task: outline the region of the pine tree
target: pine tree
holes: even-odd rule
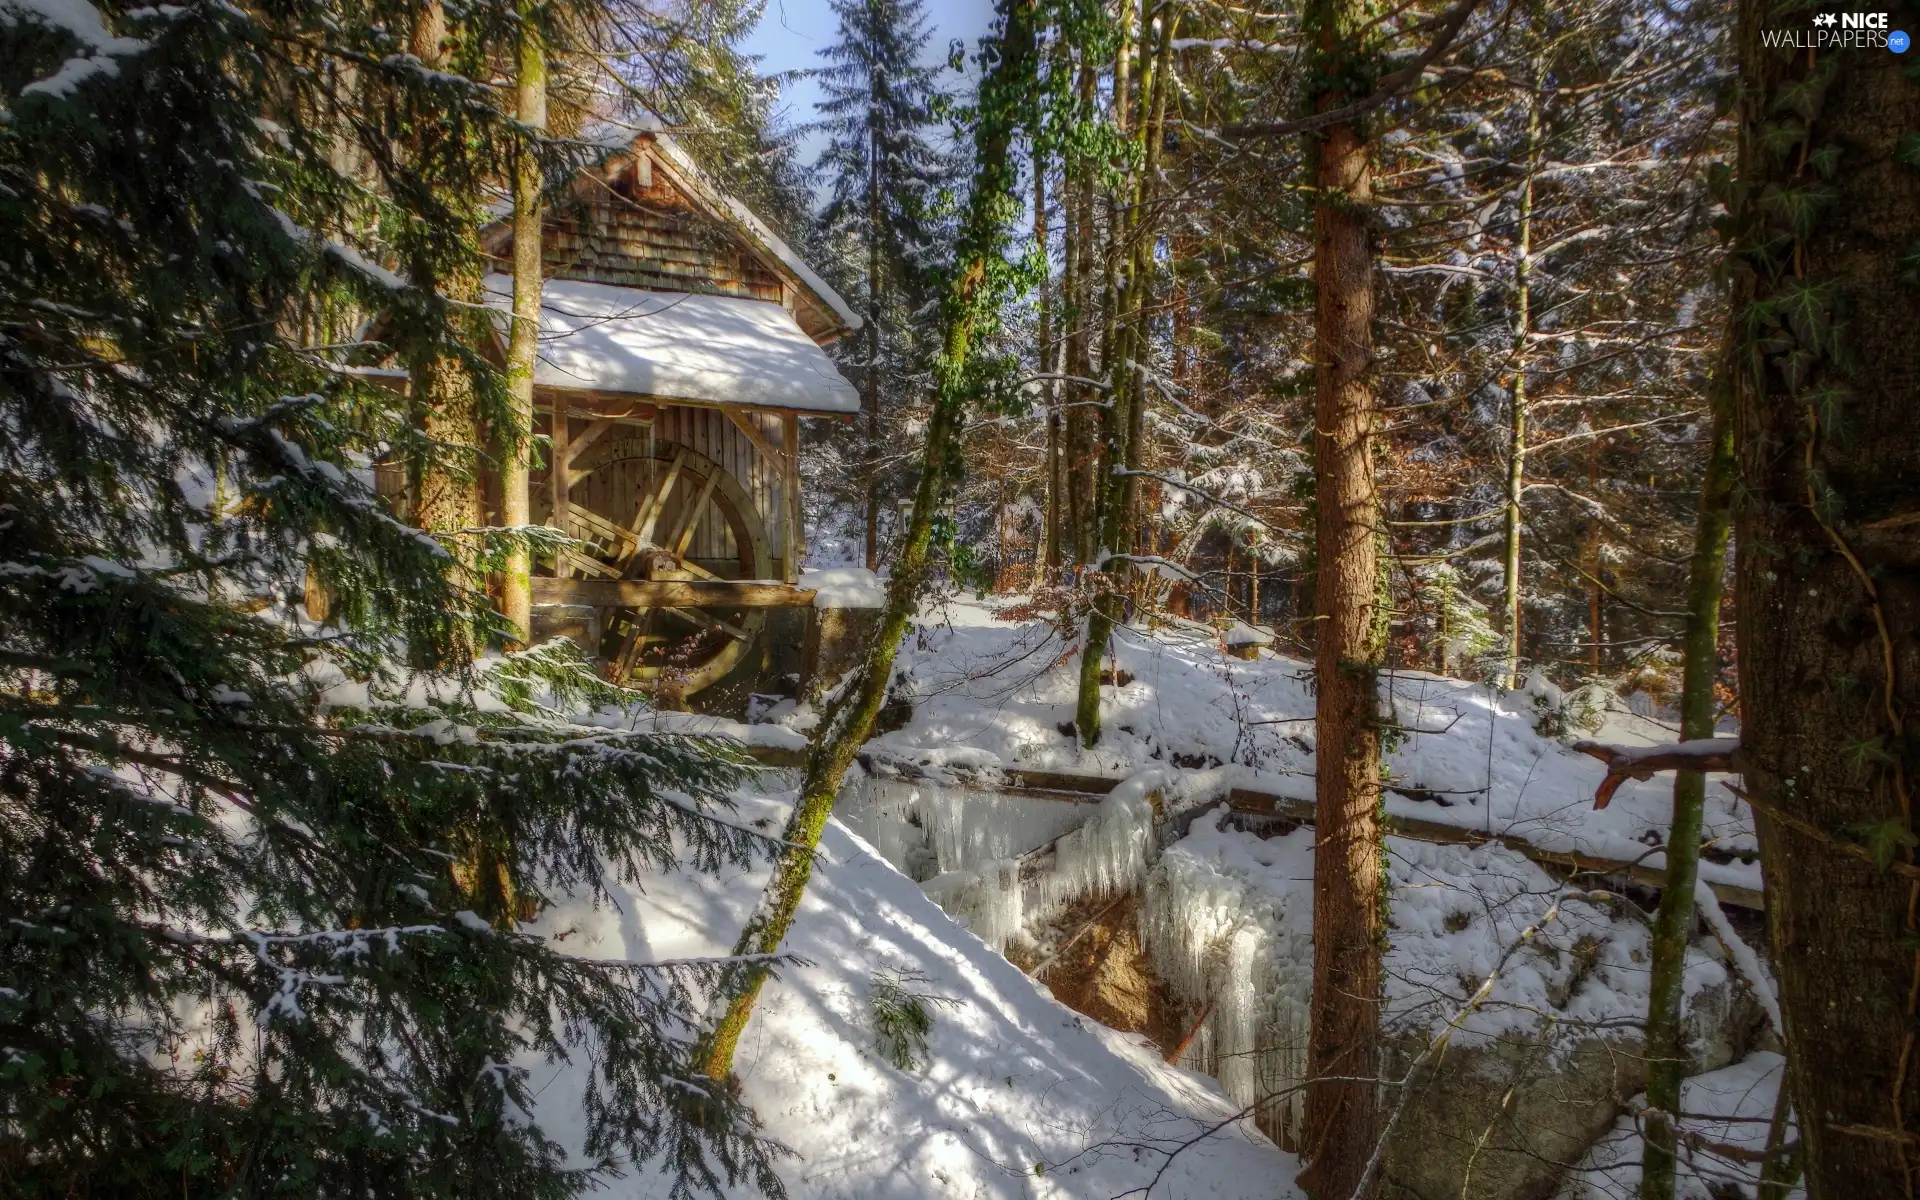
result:
[[[422,346],[459,366],[489,404],[505,391],[460,329],[458,308],[377,263],[443,279],[475,252],[442,186],[473,196],[526,145],[488,85],[408,56],[413,14],[404,5],[134,5],[8,0],[0,17],[0,695],[0,1173],[10,1194],[569,1196],[629,1164],[658,1158],[686,1196],[742,1179],[777,1194],[769,1151],[734,1098],[701,1088],[686,1061],[695,998],[724,965],[584,961],[516,924],[549,901],[649,869],[746,863],[768,840],[725,817],[742,768],[705,744],[579,724],[581,711],[629,699],[603,686],[564,642],[470,667],[459,650],[509,636],[443,538],[409,528],[374,497],[366,467],[420,437],[407,411],[347,353],[362,314],[379,311],[402,362]],[[531,1121],[530,1066],[588,1055],[585,1146],[559,1147]],[[506,38],[512,10],[465,6],[460,38]],[[310,575],[330,599],[329,625],[303,620],[295,606]],[[401,157],[429,123],[438,139],[430,178]],[[413,674],[403,664],[452,661],[455,674]],[[500,557],[498,540],[462,552],[484,564]]]
[[[828,179],[829,199],[821,217],[828,232],[846,242],[849,257],[858,256],[864,302],[864,355],[858,369],[865,412],[860,477],[867,568],[877,568],[885,428],[917,376],[923,378],[933,346],[915,331],[913,317],[932,296],[938,197],[951,178],[950,164],[931,138],[942,108],[936,70],[920,62],[930,35],[919,0],[834,0],[832,8],[840,23],[840,40],[820,52],[831,64],[821,71],[823,127],[830,135],[816,165]]]

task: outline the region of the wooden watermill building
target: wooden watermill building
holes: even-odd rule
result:
[[[664,132],[648,130],[623,138],[548,209],[543,233],[544,294],[535,387],[536,433],[551,437],[553,470],[536,466],[529,499],[534,522],[554,525],[590,547],[538,565],[533,586],[535,639],[563,632],[599,653],[610,675],[681,697],[791,665],[814,593],[795,585],[805,544],[796,456],[803,417],[845,417],[859,410],[859,397],[820,348],[861,323],[850,307],[750,211],[720,190]],[[512,262],[513,231],[504,221],[485,232],[483,249],[501,265]],[[489,303],[509,312],[512,280],[501,273],[487,278]]]

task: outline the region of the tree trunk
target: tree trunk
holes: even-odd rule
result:
[[[427,459],[409,464],[414,523],[425,531],[452,534],[485,524],[484,503],[479,474],[480,444],[472,382],[459,364],[430,352],[409,364],[414,398],[426,437],[435,445]],[[420,13],[411,32],[410,48],[423,64],[432,68],[446,62],[448,29],[443,5],[431,2]],[[478,278],[434,279],[415,279],[419,286],[434,288],[456,300],[477,301],[479,290]],[[463,564],[466,586],[478,586],[471,543],[455,542],[455,558]]]
[[[1585,554],[1588,576],[1588,672],[1590,677],[1597,679],[1601,676],[1603,640],[1602,623],[1602,561],[1601,538],[1603,526],[1598,514],[1588,516]],[[1588,495],[1597,497],[1599,437],[1591,437],[1588,444]],[[1721,374],[1725,375],[1724,363]]]
[[[529,474],[535,373],[542,288],[541,170],[536,155],[524,150],[518,155],[513,183],[514,270],[511,327],[505,374],[516,427],[501,442],[502,525],[519,528],[531,525]],[[532,4],[522,2],[516,89],[517,118],[525,125],[544,132],[547,121],[547,68],[544,43]],[[503,571],[502,610],[523,647],[531,643],[531,564],[529,551],[523,542],[510,551]]]
[[[1361,129],[1344,122],[1328,127],[1316,140],[1315,280],[1316,706],[1316,827],[1313,913],[1314,979],[1306,1115],[1301,1185],[1312,1197],[1345,1200],[1361,1187],[1381,1124],[1378,1090],[1385,865],[1382,830],[1376,683],[1381,650],[1376,621],[1378,504],[1372,455],[1375,409],[1371,372],[1374,303],[1373,256],[1368,224],[1372,181],[1370,147]],[[1346,80],[1367,16],[1358,0],[1313,0],[1305,13],[1318,79]],[[1338,107],[1355,99],[1332,83],[1314,99],[1316,111]]]
[[[1066,205],[1071,216],[1066,253],[1072,295],[1066,312],[1068,373],[1082,379],[1092,378],[1093,366],[1089,325],[1097,313],[1093,303],[1094,187],[1096,166],[1076,151],[1064,156],[1073,181]],[[1094,554],[1094,498],[1098,484],[1098,449],[1099,411],[1090,405],[1100,398],[1085,384],[1075,384],[1068,394],[1076,404],[1068,410],[1066,423],[1069,548],[1074,564],[1085,567]],[[1090,121],[1095,103],[1097,80],[1094,68],[1083,63],[1078,80],[1080,118]]]
[[[1061,471],[1061,425],[1058,405],[1059,387],[1055,379],[1041,382],[1045,414],[1045,464],[1042,485],[1045,490],[1043,545],[1039,573],[1049,584],[1057,578],[1060,563]],[[1054,352],[1050,304],[1050,232],[1046,192],[1046,156],[1036,128],[1033,137],[1033,234],[1045,271],[1036,296],[1036,371],[1050,373]]]
[[[1737,180],[1729,191],[1738,369],[1735,428],[1740,474],[1736,575],[1745,786],[1755,798],[1792,1084],[1811,1200],[1914,1194],[1920,1157],[1920,1062],[1914,1006],[1920,995],[1920,884],[1842,851],[1834,843],[1864,843],[1889,860],[1914,860],[1912,790],[1920,749],[1908,726],[1920,697],[1920,424],[1913,409],[1920,382],[1913,337],[1920,328],[1920,296],[1901,251],[1920,244],[1920,187],[1904,146],[1920,128],[1920,86],[1904,57],[1868,48],[1822,51],[1763,49],[1761,34],[1799,19],[1770,1],[1743,0],[1739,12],[1741,148]]]
[[[1676,1129],[1666,1115],[1680,1112],[1680,1092],[1688,1057],[1683,1021],[1683,982],[1686,954],[1694,923],[1695,895],[1706,786],[1704,773],[1682,770],[1675,775],[1671,829],[1666,848],[1666,880],[1651,935],[1650,996],[1645,1039],[1649,1076],[1641,1200],[1673,1200],[1675,1184]],[[1689,572],[1680,740],[1712,738],[1715,726],[1719,620],[1735,470],[1728,359],[1724,358],[1711,387],[1712,423]]]
[[[1143,315],[1154,269],[1154,185],[1166,105],[1167,65],[1177,14],[1169,14],[1153,61],[1144,59],[1139,86],[1144,111],[1136,125],[1142,146],[1141,168],[1133,189],[1130,220],[1116,222],[1116,239],[1127,253],[1124,282],[1116,292],[1109,369],[1108,447],[1107,462],[1123,469],[1105,471],[1100,482],[1100,528],[1096,565],[1106,574],[1092,605],[1082,647],[1075,724],[1083,746],[1090,748],[1101,740],[1100,667],[1114,628],[1123,617],[1122,575],[1126,569],[1109,565],[1112,556],[1131,554],[1136,523],[1138,480],[1146,395],[1138,362],[1144,358],[1145,330]],[[1142,20],[1143,35],[1150,26]]]
[[[867,352],[868,362],[862,378],[865,392],[866,424],[865,469],[865,565],[870,572],[878,569],[878,535],[880,496],[879,466],[880,430],[880,388],[882,256],[881,247],[883,224],[880,137],[878,123],[881,118],[878,92],[881,80],[875,75],[871,84],[874,92],[869,111],[869,172],[867,206],[868,276]]]
[[[1510,409],[1503,573],[1503,589],[1507,643],[1501,686],[1513,689],[1518,681],[1523,636],[1521,571],[1522,505],[1527,437],[1527,389],[1528,341],[1531,331],[1531,252],[1534,187],[1540,151],[1541,123],[1537,89],[1528,89],[1528,158],[1519,194],[1514,269],[1514,318],[1512,332]],[[1536,62],[1535,79],[1543,74]]]
[[[797,803],[783,834],[785,843],[763,895],[739,937],[736,956],[777,954],[806,890],[818,842],[848,767],[870,733],[886,696],[898,647],[918,607],[927,578],[934,519],[951,494],[966,408],[973,389],[968,364],[988,282],[989,263],[1003,256],[1009,210],[1013,208],[1017,178],[1009,160],[1013,132],[1026,121],[1035,70],[1034,0],[1005,0],[1004,24],[979,91],[975,177],[957,251],[958,264],[942,309],[942,356],[935,370],[938,385],[929,420],[912,517],[894,562],[879,629],[857,676],[826,713],[808,755]],[[708,1077],[723,1080],[731,1071],[734,1053],[770,967],[762,960],[739,965],[722,990],[728,1005],[698,1051]]]

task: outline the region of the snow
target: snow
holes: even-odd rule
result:
[[[1166,1161],[1164,1152],[1222,1121],[1222,1131],[1178,1155],[1148,1196],[1287,1197],[1296,1161],[1231,1119],[1237,1110],[1208,1079],[1166,1065],[1144,1039],[1107,1030],[1058,1004],[1041,987],[948,918],[912,883],[836,820],[826,828],[811,885],[785,948],[810,964],[787,968],[764,989],[735,1061],[744,1096],[773,1136],[796,1152],[778,1168],[794,1200],[1044,1197],[1101,1200],[1148,1185]],[[725,878],[683,873],[646,876],[643,889],[608,881],[615,904],[596,907],[582,898],[550,909],[529,930],[561,939],[570,953],[653,962],[724,953],[759,895],[765,867]],[[876,1044],[868,1005],[878,977],[914,979],[914,990],[956,1002],[935,1006],[924,1068],[911,1073],[894,1068]],[[577,1104],[582,1062],[532,1066],[537,1122],[563,1146],[577,1149],[585,1126]],[[669,1180],[642,1171],[595,1193],[616,1200],[652,1200],[666,1195]],[[740,816],[777,828],[785,805],[770,800],[746,800]]]
[[[85,0],[0,0],[0,23],[11,25],[32,22],[69,34],[85,51],[67,59],[52,75],[21,87],[21,95],[41,94],[57,100],[69,99],[76,88],[95,74],[115,75],[119,70],[117,59],[145,51],[150,43],[140,39],[113,36],[107,28],[99,10]]]
[[[1766,1149],[1770,1120],[1784,1072],[1784,1059],[1776,1053],[1759,1051],[1728,1067],[1683,1080],[1680,1103],[1682,1135],[1693,1134],[1703,1141],[1755,1153]],[[1633,1200],[1638,1196],[1644,1143],[1633,1116],[1626,1115],[1591,1149],[1559,1191],[1555,1200]],[[1694,1148],[1682,1147],[1674,1190],[1678,1200],[1720,1200],[1724,1197],[1753,1197],[1757,1191],[1761,1166],[1716,1153],[1697,1141]],[[1630,1103],[1636,1111],[1646,1106],[1644,1093]],[[1786,1196],[1805,1197],[1804,1188],[1796,1187]],[[1793,1140],[1796,1132],[1789,1123],[1786,1140]]]
[[[1508,1036],[1541,1036],[1549,1026],[1600,1036],[1634,1036],[1648,996],[1648,935],[1643,923],[1616,915],[1606,903],[1580,898],[1517,852],[1495,842],[1469,848],[1388,837],[1391,937],[1385,962],[1387,1027],[1425,1034],[1453,1022],[1452,1046],[1466,1048]],[[1219,809],[1198,818],[1187,837],[1168,848],[1147,879],[1141,926],[1142,946],[1172,993],[1196,1007],[1214,1005],[1185,1061],[1214,1069],[1231,1095],[1245,1103],[1276,1094],[1282,1108],[1269,1116],[1298,1134],[1304,1078],[1312,979],[1313,831],[1306,828],[1268,839],[1226,828]],[[1690,950],[1683,988],[1689,997],[1726,980],[1725,967],[1699,950]],[[1469,1011],[1462,998],[1486,989]],[[1514,952],[1528,928],[1538,931]]]
[[[1241,646],[1250,645],[1262,647],[1271,646],[1275,640],[1275,635],[1271,629],[1249,625],[1243,621],[1236,619],[1222,635],[1222,641],[1228,646]]]
[[[996,606],[1019,601],[1013,596],[990,603],[950,599],[925,611],[901,648],[895,671],[915,708],[908,725],[868,742],[867,754],[916,763],[967,746],[993,766],[1120,778],[1147,767],[1232,767],[1236,786],[1305,800],[1313,798],[1314,704],[1310,664],[1275,653],[1243,661],[1222,654],[1216,632],[1189,624],[1116,629],[1113,656],[1126,684],[1102,688],[1104,739],[1091,751],[1061,729],[1074,718],[1078,660],[1045,622],[1002,620]],[[1539,694],[1399,669],[1382,673],[1382,706],[1397,729],[1387,737],[1388,812],[1495,836],[1519,837],[1541,849],[1661,868],[1671,810],[1671,776],[1624,782],[1606,810],[1593,810],[1594,794],[1606,773],[1605,764],[1537,731]],[[1751,812],[1710,774],[1704,835],[1714,846],[1700,873],[1710,882],[1760,890],[1762,884]]]
[[[817,591],[814,608],[863,609],[880,609],[886,605],[885,583],[872,571],[858,566],[801,571],[796,586]]]
[[[1704,881],[1696,879],[1695,896],[1697,907],[1714,936],[1726,950],[1769,1018],[1770,1025],[1777,1036],[1784,1038],[1784,1024],[1771,974],[1755,952],[1732,926],[1713,891]]]
[[[777,303],[722,296],[640,290],[572,280],[548,280],[543,287],[540,352],[534,379],[539,386],[619,392],[670,399],[832,413],[856,413],[860,397],[787,310]],[[503,315],[511,312],[511,279],[491,274],[485,281],[488,303]]]

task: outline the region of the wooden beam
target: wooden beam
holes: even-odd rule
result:
[[[612,568],[590,557],[578,554],[570,550],[562,549],[560,553],[562,557],[564,567],[570,571],[578,571],[587,576],[598,576],[608,578],[619,578],[618,573]]]
[[[604,607],[691,608],[715,609],[813,606],[815,591],[777,583],[697,580],[691,581],[586,580],[535,578],[532,582],[534,604],[568,604]]]
[[[783,566],[785,579],[790,583],[797,581],[799,559],[805,552],[802,524],[802,510],[798,469],[798,417],[790,413],[783,416],[783,438],[786,450],[786,488],[785,553]]]
[[[692,501],[683,517],[682,525],[677,535],[669,539],[662,538],[663,544],[671,539],[673,545],[665,547],[678,559],[684,560],[686,552],[697,529],[698,523],[718,481],[718,471],[708,474],[701,490]]]
[[[582,414],[609,415],[629,423],[652,424],[656,408],[673,406],[720,410],[737,408],[745,412],[832,419],[847,421],[853,420],[857,413],[792,408],[778,405],[745,405],[719,400],[656,395],[652,393],[630,393],[596,389],[538,385],[536,389],[536,399],[549,403],[562,396],[567,398],[574,411]]]
[[[786,468],[787,456],[760,431],[747,411],[737,406],[724,406],[721,410],[727,417],[748,439],[758,453],[784,472]]]
[[[711,614],[702,609],[689,607],[676,607],[660,610],[679,617],[703,628],[717,628],[737,640],[749,640],[752,635],[744,629]]]
[[[638,506],[630,531],[635,541],[635,547],[627,553],[629,561],[640,546],[650,544],[655,525],[678,478],[686,455],[686,447],[677,448],[666,472],[657,488]]]
[[[561,461],[564,467],[570,470],[577,459],[596,441],[617,423],[614,418],[600,417],[591,421],[578,438],[569,437],[564,457]]]
[[[568,457],[569,423],[569,405],[565,395],[556,395],[553,401],[550,435],[550,449],[551,525],[564,534],[569,503],[568,494],[570,485],[564,464]],[[556,558],[556,573],[563,577],[571,573],[563,553]]]

